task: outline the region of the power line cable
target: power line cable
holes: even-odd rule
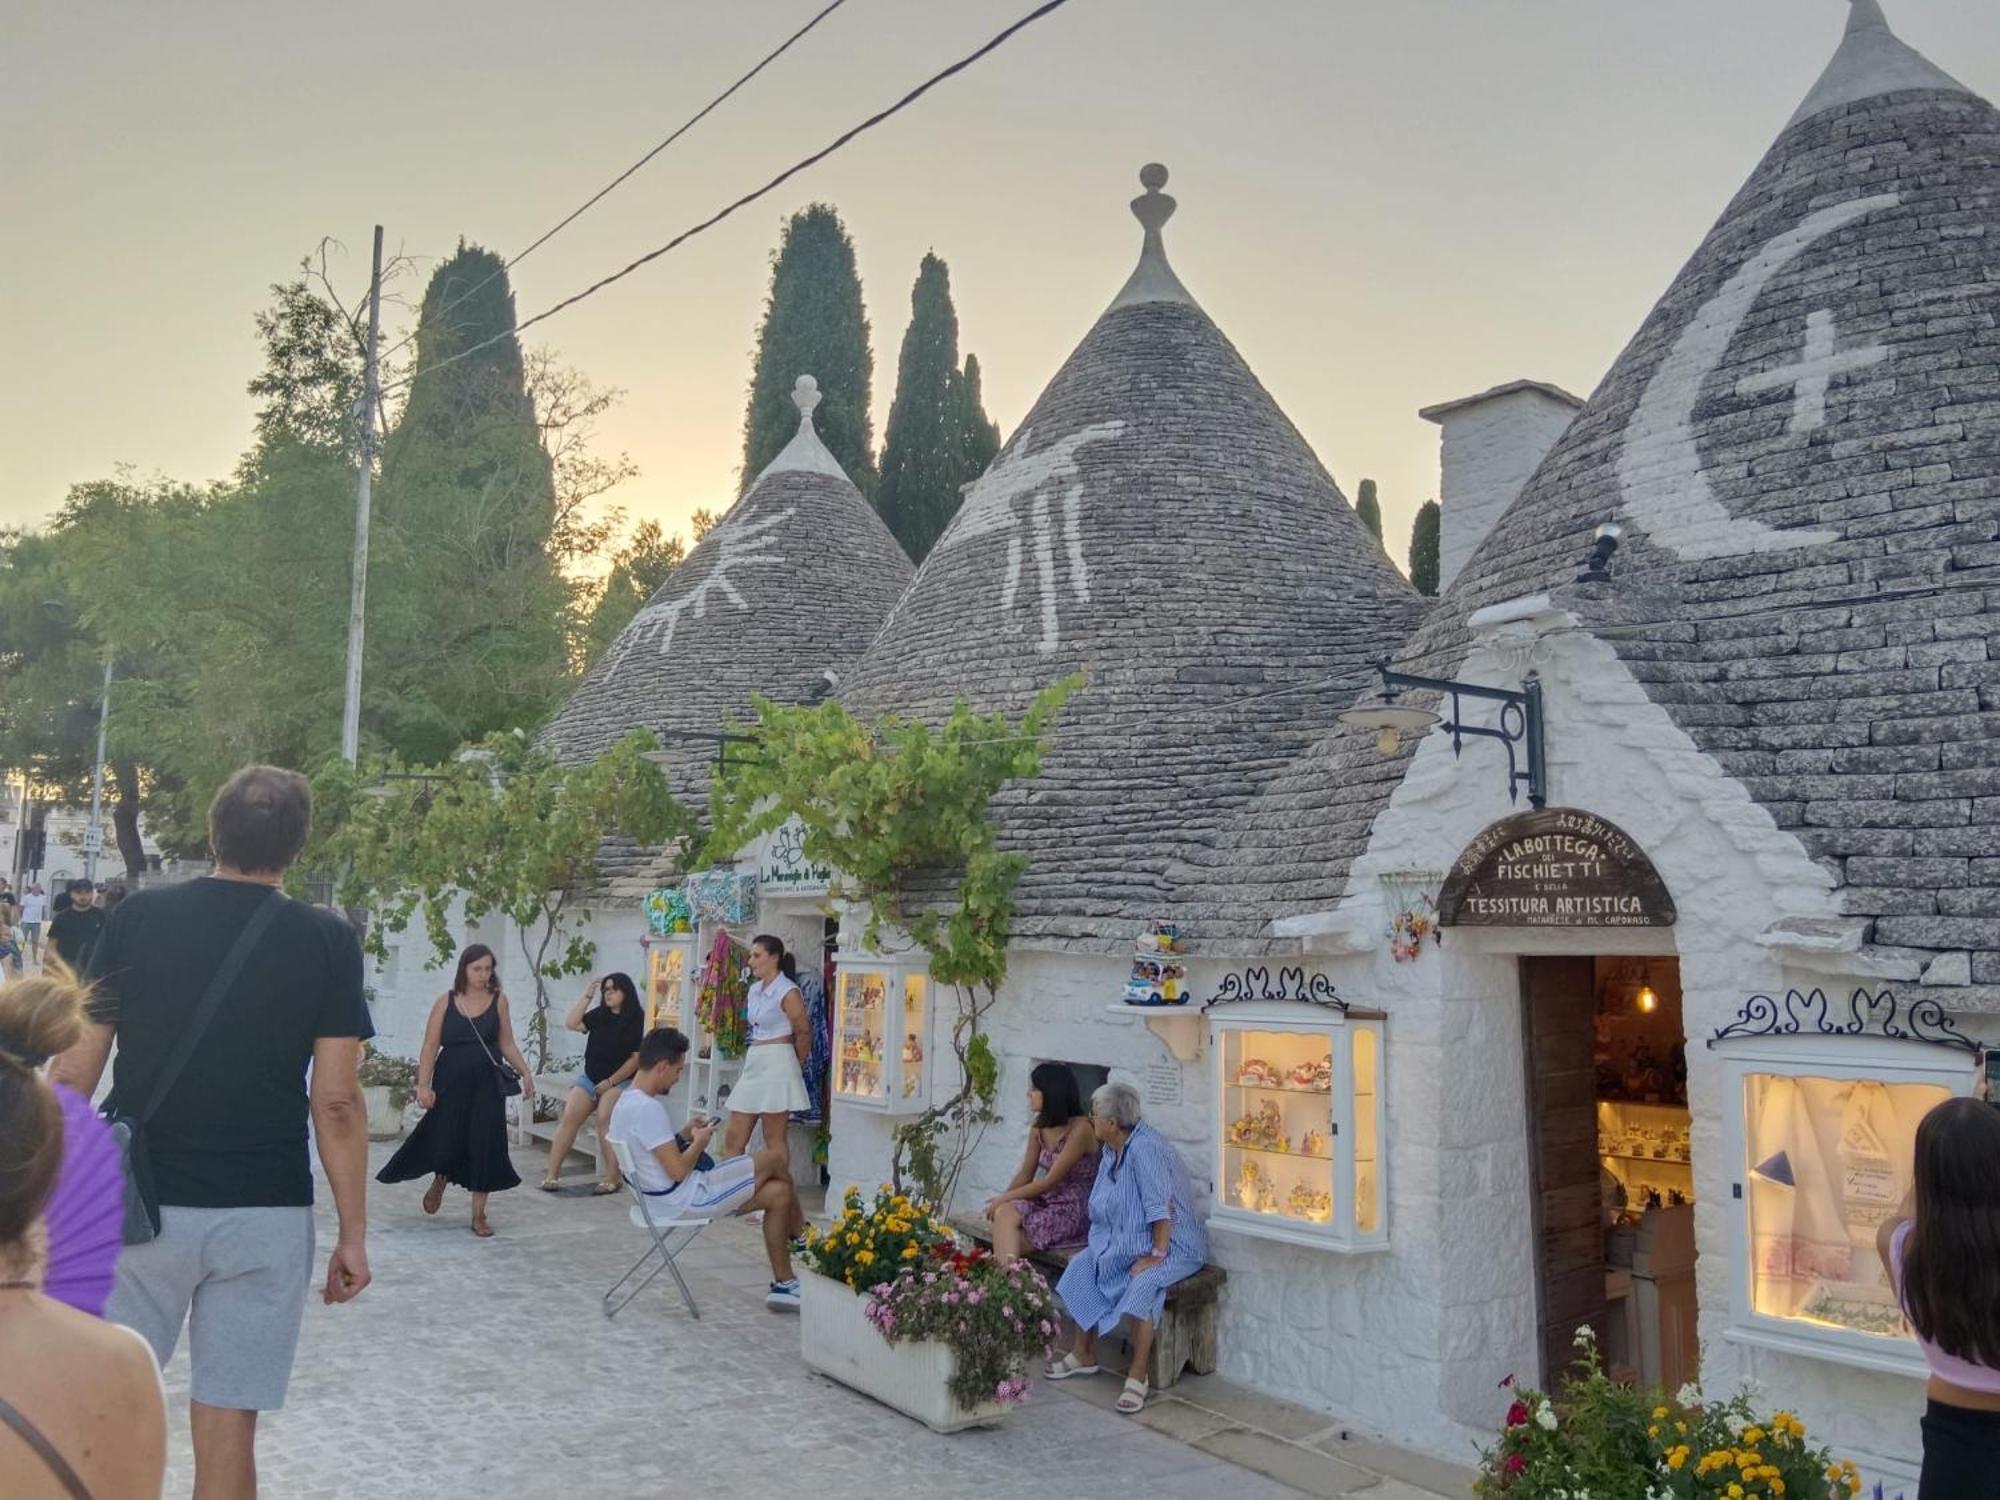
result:
[[[762,72],[847,1],[831,0],[819,12],[685,122],[568,215],[478,283],[452,299],[437,315],[442,317],[519,264],[624,183]],[[413,329],[386,352],[384,358],[402,349],[416,338],[419,330]]]
[[[858,136],[900,113],[936,86],[989,55],[1022,30],[1067,4],[1069,0],[1047,0],[1039,6],[1001,31],[979,48],[930,77],[892,104],[844,132],[826,146],[784,170],[761,187],[749,192],[709,217],[617,271],[527,319],[505,333],[495,335],[421,370],[414,370],[387,389],[407,388],[421,374],[433,373],[507,339],[513,338],[633,273],[777,189],[793,177],[833,155]]]

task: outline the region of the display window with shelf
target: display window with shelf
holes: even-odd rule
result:
[[[895,1113],[920,1112],[926,1105],[930,1037],[929,976],[923,965],[842,955],[837,972],[834,1026],[833,1095],[840,1102]]]
[[[686,1030],[690,1008],[685,1002],[685,990],[694,940],[690,937],[651,937],[647,939],[646,994],[648,1030],[666,1025]]]
[[[1879,1036],[1770,1036],[1715,1044],[1727,1070],[1726,1116],[1731,1182],[1732,1313],[1726,1335],[1731,1341],[1917,1376],[1925,1367],[1876,1249],[1878,1227],[1898,1215],[1910,1189],[1915,1131],[1925,1113],[1951,1096],[1972,1092],[1979,1064],[1971,1051]]]
[[[1211,1014],[1218,1122],[1213,1224],[1258,1236],[1336,1249],[1368,1249],[1386,1244],[1381,1017],[1331,1006],[1255,1001]]]

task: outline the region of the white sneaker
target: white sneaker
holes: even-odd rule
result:
[[[796,1278],[787,1281],[770,1283],[766,1298],[766,1307],[775,1312],[799,1312],[801,1301],[799,1283]]]

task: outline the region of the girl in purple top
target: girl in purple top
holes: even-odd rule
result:
[[[2000,1500],[2000,1287],[2000,1108],[1976,1098],[1953,1098],[1932,1109],[1919,1124],[1915,1138],[1913,1183],[1905,1214],[1880,1227],[1877,1245],[1909,1322],[1919,1340],[1931,1372],[1922,1427],[1924,1456],[1918,1500]]]
[[[1028,1251],[1080,1245],[1088,1238],[1088,1206],[1097,1166],[1097,1143],[1072,1072],[1061,1064],[1046,1062],[1033,1068],[1027,1099],[1034,1118],[1022,1161],[1008,1188],[987,1203],[985,1212],[993,1226],[995,1254],[1004,1259],[1017,1259]]]

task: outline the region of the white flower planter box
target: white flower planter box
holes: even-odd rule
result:
[[[387,1086],[363,1086],[369,1136],[370,1141],[384,1141],[399,1138],[404,1132],[404,1101],[395,1090]]]
[[[866,1299],[843,1284],[801,1268],[801,1335],[804,1364],[942,1433],[1002,1423],[1011,1408],[994,1400],[969,1410],[956,1404],[947,1385],[955,1368],[955,1356],[945,1344],[914,1340],[891,1346],[865,1316]]]

